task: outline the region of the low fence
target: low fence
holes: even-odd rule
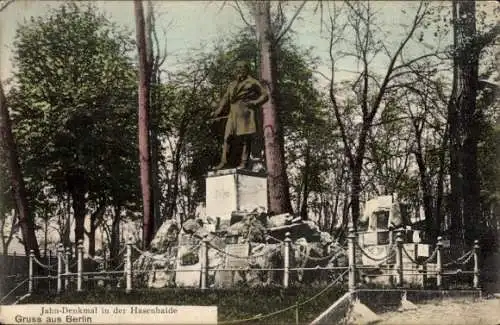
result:
[[[373,256],[364,248],[358,244],[354,235],[349,235],[349,243],[356,248],[349,250],[350,254],[356,255],[356,249],[360,255],[372,261],[372,265],[359,265],[359,263],[352,263],[352,274],[350,278],[350,287],[354,289],[355,273],[357,268],[362,274],[364,270],[373,268],[375,266],[382,272],[376,276],[383,277],[391,277],[395,286],[402,286],[409,277],[421,277],[424,286],[428,278],[432,277],[436,279],[436,286],[439,290],[443,288],[443,278],[448,277],[467,275],[472,275],[472,286],[475,290],[479,288],[479,245],[477,239],[474,243],[473,248],[457,259],[444,263],[443,252],[443,241],[442,237],[438,237],[435,249],[424,260],[416,258],[416,254],[408,251],[407,244],[404,244],[401,233],[397,233],[395,243],[388,244],[386,252],[383,256]],[[471,261],[473,261],[473,267],[469,266]],[[353,255],[350,260],[354,261],[355,257]],[[390,261],[394,261],[394,263],[387,263]]]
[[[274,249],[252,255],[244,256],[233,254],[212,244],[207,238],[203,239],[196,248],[199,253],[199,262],[196,268],[182,269],[169,269],[168,272],[176,273],[189,272],[199,274],[199,288],[208,289],[208,275],[215,272],[268,272],[280,275],[281,284],[285,288],[289,287],[292,281],[290,275],[299,275],[309,271],[314,272],[321,271],[336,272],[334,279],[341,273],[341,282],[345,274],[349,275],[347,281],[349,290],[353,291],[359,288],[359,279],[366,270],[376,268],[380,271],[379,277],[391,277],[396,287],[404,287],[406,277],[417,274],[425,278],[432,276],[436,278],[436,284],[438,288],[443,288],[443,278],[459,274],[469,274],[473,276],[472,286],[477,289],[479,285],[479,262],[478,258],[479,246],[477,240],[471,250],[456,260],[443,264],[443,242],[440,236],[434,251],[424,260],[417,260],[403,245],[402,235],[398,234],[394,243],[388,246],[383,256],[374,256],[358,243],[356,232],[349,231],[347,249],[341,248],[326,256],[314,257],[307,253],[302,251],[297,243],[293,244],[289,232],[283,241],[272,237],[277,244]],[[81,293],[85,281],[98,280],[105,280],[115,278],[122,282],[127,293],[133,290],[133,278],[142,275],[157,271],[153,269],[133,270],[133,255],[156,261],[175,263],[179,257],[171,258],[161,257],[141,250],[129,240],[121,253],[125,253],[122,263],[112,270],[90,271],[84,271],[83,242],[78,242],[75,258],[71,261],[71,253],[60,246],[57,252],[57,265],[46,264],[36,258],[32,251],[29,256],[28,269],[28,276],[23,283],[28,285],[28,294],[35,291],[35,281],[42,280],[55,281],[57,294],[70,289],[72,282],[76,282],[76,291]],[[220,265],[210,265],[209,256],[209,250],[214,250],[225,256],[246,261],[246,267],[225,268]],[[273,251],[279,250],[282,257],[279,267],[253,268],[250,262],[263,257]],[[305,265],[293,265],[292,260],[301,255],[304,261],[322,262],[323,266],[306,267]],[[446,267],[469,264],[473,260],[473,266],[471,270],[458,268],[451,271]],[[402,258],[409,260],[416,266],[421,267],[417,272],[415,268],[406,269]],[[359,255],[376,262],[371,265],[366,265],[360,262]],[[35,274],[35,265],[47,271],[49,275],[41,275]],[[347,265],[340,265],[334,262],[341,257],[347,258]],[[430,268],[431,264],[436,266]]]

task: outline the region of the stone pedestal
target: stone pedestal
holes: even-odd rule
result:
[[[257,208],[261,208],[267,211],[267,178],[265,174],[261,173],[257,173],[245,170],[235,169],[228,169],[208,173],[206,180],[206,215],[212,217],[219,217],[221,222],[229,222],[232,211],[252,211]]]

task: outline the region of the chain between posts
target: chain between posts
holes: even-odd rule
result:
[[[396,236],[395,245],[391,245],[390,253],[382,260],[385,261],[395,255],[395,264],[392,270],[396,271],[396,282],[399,287],[403,285],[403,275],[412,273],[403,273],[410,270],[403,269],[403,255],[404,253],[414,264],[425,266],[435,255],[436,259],[436,286],[441,289],[443,285],[443,276],[452,275],[444,271],[449,263],[443,265],[443,237],[437,237],[437,245],[431,256],[423,262],[417,263],[404,247],[402,233],[398,232]],[[82,292],[83,276],[94,272],[83,272],[83,241],[79,240],[77,246],[77,273],[71,273],[69,262],[71,253],[60,244],[57,250],[57,292],[61,293],[63,289],[68,290],[70,281],[72,276],[77,276],[77,283],[76,288],[78,292]],[[348,280],[348,287],[351,292],[356,290],[357,273],[358,269],[363,270],[364,266],[356,264],[356,246],[357,244],[362,254],[366,253],[357,242],[357,235],[351,227],[347,237],[347,250],[348,264],[346,268],[349,275]],[[283,271],[283,287],[287,289],[290,285],[290,272],[302,270],[328,269],[328,267],[305,268],[291,267],[292,251],[292,243],[291,234],[287,232],[282,244],[272,250],[279,249],[283,244],[283,269],[267,269],[263,270],[276,270]],[[220,251],[209,242],[208,238],[204,238],[201,242],[200,258],[200,289],[208,289],[208,272],[215,269],[209,264],[209,249],[212,248]],[[455,261],[463,265],[473,259],[474,263],[474,271],[466,271],[458,270],[456,274],[470,272],[473,276],[473,287],[478,290],[480,273],[479,266],[479,243],[476,239],[472,250]],[[123,250],[126,250],[123,274],[126,285],[126,292],[132,292],[132,251],[135,247],[130,237]],[[34,262],[45,268],[50,268],[38,261],[33,252],[29,252],[29,262],[28,293],[32,293],[35,286],[34,280],[45,277],[34,276]],[[251,256],[241,256],[241,258],[250,259],[259,256],[269,254],[269,251]],[[165,260],[150,256],[146,258]],[[424,270],[423,278],[427,276],[426,270]],[[254,270],[247,267],[244,271]],[[380,258],[372,257],[373,261]],[[263,269],[254,269],[259,271]],[[225,253],[229,256],[233,255]]]

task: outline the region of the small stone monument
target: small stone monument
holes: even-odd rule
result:
[[[220,218],[220,224],[227,224],[228,226],[233,211],[246,211],[250,212],[256,209],[267,209],[267,178],[265,174],[253,172],[245,169],[225,169],[208,173],[206,180],[206,215],[212,217]]]

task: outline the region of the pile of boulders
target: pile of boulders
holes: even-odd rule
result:
[[[221,269],[232,267],[228,263],[227,245],[248,245],[248,256],[240,266],[241,271],[233,272],[233,282],[243,282],[249,285],[262,285],[281,280],[282,272],[258,271],[260,269],[283,268],[284,241],[288,232],[291,243],[290,267],[341,266],[346,265],[346,257],[342,254],[343,248],[337,244],[329,233],[321,231],[315,222],[300,219],[289,214],[271,216],[261,211],[234,212],[229,223],[214,231],[214,227],[207,227],[207,219],[188,219],[180,226],[173,220],[166,221],[157,232],[152,242],[150,251],[144,253],[136,259],[133,265],[134,269],[145,275],[141,280],[147,286],[156,288],[168,286],[196,286],[199,282],[199,271],[201,267],[201,243],[204,239],[207,243],[209,286],[222,285]],[[294,272],[293,279],[304,282],[317,280],[317,272]],[[188,270],[192,270],[192,276],[188,276]]]

